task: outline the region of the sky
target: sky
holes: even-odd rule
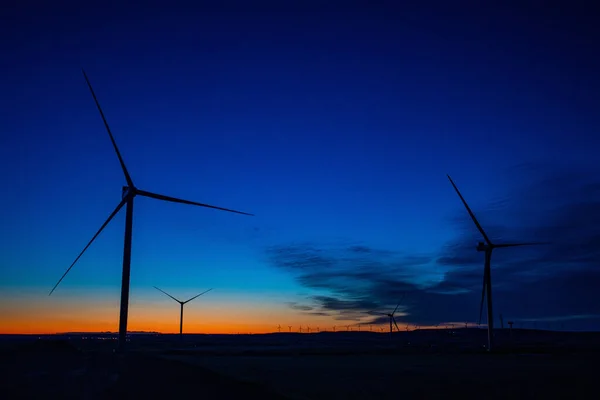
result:
[[[184,331],[200,333],[274,332],[278,325],[332,330],[335,326],[386,323],[370,312],[392,310],[402,298],[397,320],[400,326],[478,322],[484,257],[474,249],[481,238],[445,175],[450,174],[493,241],[551,241],[549,246],[496,250],[492,262],[495,312],[523,327],[582,330],[600,330],[600,304],[596,289],[600,283],[600,196],[598,111],[599,63],[593,43],[599,32],[592,11],[570,5],[538,7],[532,2],[475,5],[458,2],[424,2],[417,5],[359,2],[316,4],[303,2],[212,5],[208,3],[150,2],[143,8],[122,3],[55,3],[18,1],[3,9],[0,26],[0,108],[0,176],[6,189],[0,199],[0,333],[47,333],[73,331],[117,331],[125,212],[119,212],[50,297],[49,291],[120,201],[125,178],[80,69],[85,68],[135,185],[140,189],[252,213],[248,216],[137,197],[134,210],[129,330],[178,332],[179,305],[152,287],[157,286],[178,298],[188,298],[210,288],[215,289],[186,305]]]

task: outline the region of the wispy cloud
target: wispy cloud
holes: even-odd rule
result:
[[[592,316],[600,314],[600,305],[595,287],[600,287],[600,180],[590,170],[531,164],[509,170],[510,174],[518,173],[512,190],[503,198],[496,198],[485,210],[473,210],[493,241],[550,241],[551,245],[496,250],[493,259],[493,282],[495,309],[516,320],[569,320],[577,316]],[[475,251],[475,244],[482,239],[465,210],[457,201],[456,216],[449,220],[459,234],[434,254],[414,255],[386,249],[378,249],[362,244],[347,245],[319,243],[308,243],[274,246],[265,250],[272,265],[292,273],[300,284],[323,294],[309,296],[306,300],[310,312],[330,315],[337,319],[385,322],[387,317],[375,317],[367,313],[372,310],[387,311],[395,307],[402,294],[406,292],[406,300],[399,309],[399,321],[424,324],[452,321],[473,321],[477,315],[481,293],[483,256]]]

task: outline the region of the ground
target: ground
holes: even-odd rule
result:
[[[238,379],[259,383],[291,398],[300,399],[353,399],[392,399],[401,395],[406,398],[447,398],[449,394],[464,398],[586,398],[593,391],[596,378],[592,375],[594,359],[590,357],[566,355],[557,356],[545,355],[518,356],[512,355],[436,354],[412,355],[307,356],[285,357],[203,356],[173,356],[177,359]]]
[[[222,399],[245,397],[265,399],[334,399],[439,398],[451,396],[465,398],[588,398],[595,390],[594,367],[598,354],[598,335],[529,333],[500,342],[497,354],[487,354],[480,346],[482,332],[465,332],[455,334],[426,332],[398,335],[392,338],[379,334],[341,334],[207,335],[189,336],[180,341],[176,336],[160,335],[132,337],[127,354],[120,355],[113,352],[116,342],[105,338],[39,338],[25,337],[2,341],[0,348],[1,398],[12,399],[39,398],[84,399],[127,398],[158,398],[182,396]]]

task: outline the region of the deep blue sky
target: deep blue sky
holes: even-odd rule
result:
[[[400,291],[413,291],[406,318],[417,323],[476,320],[483,258],[473,250],[478,238],[445,175],[450,173],[492,237],[520,240],[523,234],[547,235],[531,229],[542,224],[567,238],[594,239],[593,208],[567,236],[560,205],[597,200],[597,184],[599,63],[593,43],[598,33],[587,10],[498,6],[482,8],[428,3],[419,7],[391,5],[291,9],[221,7],[162,6],[90,5],[66,6],[20,2],[7,8],[0,25],[2,50],[0,171],[4,188],[1,205],[0,286],[7,293],[30,291],[41,302],[47,292],[118,203],[125,179],[80,70],[85,67],[136,185],[142,189],[255,213],[250,217],[142,199],[136,202],[132,267],[132,298],[140,304],[165,300],[150,287],[156,284],[184,296],[209,287],[218,288],[210,295],[234,307],[236,301],[267,309],[291,306],[293,311],[355,318],[339,310],[361,311],[395,304]],[[529,286],[508,272],[494,274],[498,306],[515,319],[526,320],[600,314],[581,286],[561,294],[549,281],[563,282],[576,271],[585,270],[584,283],[598,282],[596,253],[582,261],[575,255],[548,262],[547,253],[511,250],[510,257],[499,256],[494,267],[505,272],[524,257],[533,257],[518,272],[537,276]],[[89,288],[117,303],[120,283],[124,212],[120,213],[52,296],[85,295]],[[521,306],[531,285],[552,293],[552,301]],[[600,328],[596,318],[569,321],[573,328]],[[444,285],[461,288],[461,294],[431,294]],[[562,192],[555,181],[567,173],[565,181],[577,186]],[[315,262],[314,251],[330,261]]]

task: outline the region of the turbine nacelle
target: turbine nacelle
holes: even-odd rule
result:
[[[476,249],[479,252],[484,252],[493,249],[493,246],[491,246],[488,244],[484,242],[478,242]]]
[[[124,199],[130,194],[136,193],[135,192],[135,188],[133,187],[134,188],[127,186],[123,186],[122,189],[122,199]]]

